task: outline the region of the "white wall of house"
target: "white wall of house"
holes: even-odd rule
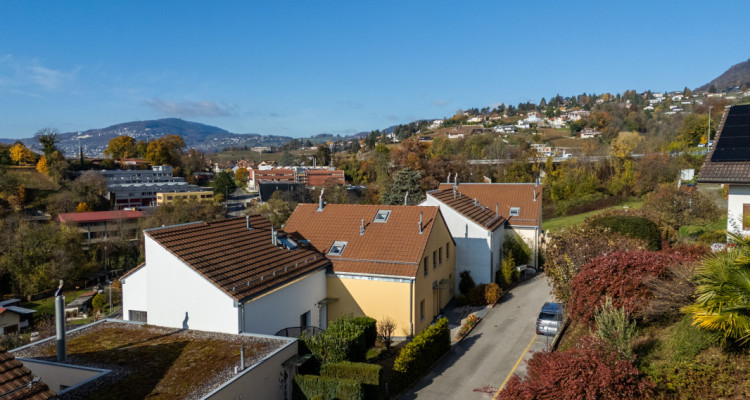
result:
[[[510,235],[516,235],[521,238],[530,249],[530,259],[527,264],[537,269],[538,263],[538,255],[539,248],[541,229],[536,227],[512,226],[508,233],[506,230],[506,237]]]
[[[122,287],[122,299],[123,319],[130,320],[130,311],[147,311],[147,298],[148,294],[146,284],[147,286],[147,266],[143,264],[143,266],[123,279],[121,279]]]
[[[319,309],[317,303],[326,298],[326,279],[325,270],[321,269],[277,289],[252,300],[244,304],[244,326],[241,331],[272,335],[285,327],[300,327],[300,316],[309,311],[308,325],[325,329],[325,313]]]
[[[184,263],[148,236],[145,236],[145,243],[147,280],[146,284],[148,323],[160,326],[229,333],[234,334],[239,332],[238,310],[234,305],[234,300],[220,289],[189,266]]]
[[[730,185],[728,195],[728,214],[727,231],[746,235],[750,234],[750,230],[743,230],[743,204],[750,204],[750,186],[746,185]]]
[[[502,245],[504,238],[503,226],[498,227],[494,232],[490,232],[480,225],[472,221],[448,206],[428,195],[426,200],[419,205],[424,206],[439,206],[450,232],[454,239],[456,247],[456,293],[458,293],[458,285],[460,281],[460,273],[465,270],[469,271],[476,284],[495,282],[495,274],[499,267],[501,261]]]

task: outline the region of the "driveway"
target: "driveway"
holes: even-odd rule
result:
[[[543,350],[551,341],[552,337],[536,336],[535,331],[535,323],[540,310],[545,301],[553,301],[545,276],[540,275],[518,286],[508,293],[502,303],[495,305],[470,335],[453,347],[447,356],[400,399],[492,399],[512,371],[523,375],[525,368],[523,361],[531,350]]]

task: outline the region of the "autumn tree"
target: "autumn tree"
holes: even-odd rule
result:
[[[94,171],[86,171],[69,184],[69,190],[73,193],[75,202],[80,203],[86,203],[91,209],[98,209],[103,206],[105,202],[104,198],[107,193],[107,181],[102,175]]]
[[[42,155],[37,163],[36,170],[41,173],[47,175],[49,175],[49,167],[47,161],[46,155]]]
[[[146,150],[145,159],[155,165],[171,165],[175,167],[179,166],[183,150],[186,146],[184,140],[178,135],[167,135],[148,143]]]
[[[26,165],[33,164],[36,159],[36,154],[35,154],[19,141],[17,141],[10,149],[10,156],[12,161],[16,164],[22,165]]]
[[[103,152],[106,157],[114,159],[132,158],[136,156],[138,151],[137,152],[136,139],[126,135],[121,135],[110,140],[107,147]]]
[[[249,178],[248,171],[246,168],[241,167],[236,169],[234,173],[234,175],[236,186],[240,187],[244,187],[246,185]]]

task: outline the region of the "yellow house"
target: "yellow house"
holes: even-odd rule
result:
[[[395,336],[413,336],[427,327],[453,297],[455,284],[455,244],[438,207],[426,206],[354,205],[342,204],[299,204],[284,226],[287,232],[300,234],[332,262],[332,268],[327,274],[327,310],[329,322],[346,313],[356,316],[364,315],[380,320],[389,316],[396,324]]]
[[[161,192],[157,193],[157,206],[161,206],[167,204],[171,204],[179,199],[183,201],[191,201],[212,202],[214,198],[214,195],[212,191],[208,190],[208,191],[177,192]]]

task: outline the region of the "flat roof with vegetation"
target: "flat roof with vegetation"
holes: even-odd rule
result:
[[[249,367],[289,343],[289,339],[260,336],[238,335],[157,327],[149,325],[104,320],[67,334],[67,364],[111,370],[111,372],[66,394],[62,398],[102,399],[106,398],[127,399],[169,399],[200,398],[221,386],[234,376],[234,367],[240,364],[240,344],[245,346],[245,364]],[[25,347],[13,352],[16,357],[56,362],[56,342],[53,338]]]

